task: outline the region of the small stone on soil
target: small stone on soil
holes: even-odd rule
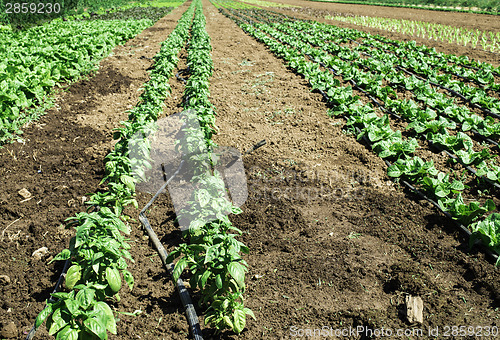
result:
[[[25,188],[24,188],[20,190],[19,189],[18,193],[22,198],[27,199],[31,197],[33,195]]]
[[[423,323],[423,302],[421,298],[417,296],[418,297],[410,296],[406,296],[405,300],[406,308],[406,314],[409,322],[412,323],[414,322]]]
[[[10,277],[6,275],[0,275],[0,285],[6,285],[10,283],[11,281]]]
[[[38,261],[42,259],[43,256],[47,255],[48,251],[48,248],[46,247],[42,247],[33,252],[32,257],[36,260]]]

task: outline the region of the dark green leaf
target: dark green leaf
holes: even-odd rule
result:
[[[76,294],[76,299],[79,304],[84,310],[86,309],[94,302],[95,292],[93,289],[87,288],[85,288],[81,290]]]
[[[105,272],[106,276],[106,281],[108,282],[110,289],[114,292],[112,293],[117,293],[121,288],[121,279],[120,274],[117,268],[107,267]]]
[[[51,316],[50,320],[50,324],[49,331],[48,330],[49,335],[53,335],[55,334],[64,327],[67,323],[62,317],[60,308],[57,308]]]
[[[83,321],[83,323],[87,330],[102,340],[106,340],[107,339],[107,335],[105,323],[101,320],[94,318],[89,318]]]
[[[94,309],[103,312],[106,317],[105,322],[106,327],[108,331],[109,331],[113,334],[116,334],[116,323],[114,315],[111,309],[107,303],[100,301],[94,305]]]
[[[78,340],[78,333],[76,329],[71,328],[71,326],[70,325],[66,325],[62,330],[57,333],[56,340]]]
[[[66,307],[73,317],[77,317],[79,313],[79,307],[80,307],[77,300],[70,299],[66,299],[64,302],[66,306]]]
[[[71,254],[71,251],[68,249],[64,249],[52,259],[49,263],[49,264],[53,262],[54,261],[62,260],[66,260],[70,258]]]
[[[201,277],[200,282],[200,288],[203,289],[204,289],[205,286],[207,281],[211,274],[211,272],[210,270],[206,270]]]
[[[184,270],[187,266],[187,260],[183,257],[179,259],[175,265],[174,269],[173,274],[174,281],[177,281]]]
[[[75,264],[69,268],[66,274],[65,283],[67,289],[71,290],[80,279],[81,277],[81,268],[79,265]]]
[[[134,278],[132,274],[127,270],[123,270],[122,272],[124,277],[124,279],[128,286],[130,290],[132,290],[134,285]]]
[[[256,318],[252,310],[248,308],[244,308],[243,311],[246,313],[244,314],[250,315],[255,321],[256,319]]]
[[[228,265],[228,271],[232,277],[233,277],[240,287],[244,286],[245,272],[245,267],[238,262],[234,261]]]
[[[224,286],[223,285],[222,279],[220,274],[216,275],[216,282],[215,282],[218,289],[220,289]]]
[[[48,304],[38,315],[35,321],[35,328],[37,328],[46,320],[48,316],[52,314],[52,305],[50,304]]]

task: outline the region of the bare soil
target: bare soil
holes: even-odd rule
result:
[[[263,46],[242,32],[233,22],[222,15],[207,0],[203,4],[213,48],[214,71],[210,89],[212,103],[217,107],[219,132],[215,139],[218,144],[245,151],[264,138],[267,145],[244,157],[249,195],[241,214],[230,218],[243,233],[241,240],[249,246],[246,303],[256,314],[257,321],[249,320],[246,329],[238,336],[228,332],[217,336],[202,324],[206,339],[287,339],[300,330],[321,328],[344,329],[361,326],[372,329],[409,330],[411,339],[416,339],[420,328],[428,339],[428,329],[439,327],[441,339],[445,326],[491,326],[499,324],[500,273],[481,251],[468,251],[466,238],[426,203],[404,191],[388,179],[384,162],[342,130],[343,120],[327,118],[327,107],[319,94],[311,92],[305,80],[288,69]],[[0,257],[0,338],[24,338],[53,288],[62,268],[62,263],[47,264],[52,257],[67,246],[72,233],[59,227],[65,219],[84,209],[83,196],[99,188],[98,184],[104,173],[104,157],[112,147],[112,130],[127,116],[125,111],[137,102],[140,86],[148,79],[147,70],[152,58],[189,4],[185,3],[102,61],[100,69],[95,75],[72,85],[58,97],[56,106],[37,122],[24,129],[24,142],[0,148]],[[131,221],[134,264],[129,267],[137,282],[134,290],[120,292],[121,301],[114,306],[117,312],[143,311],[137,316],[118,314],[118,334],[110,339],[188,339],[188,329],[178,296],[159,259],[137,221]],[[174,211],[169,195],[161,195],[148,214],[149,221],[168,250],[180,242],[180,233],[173,223]],[[424,324],[410,324],[404,314],[404,302],[407,295],[422,297]],[[173,91],[166,103],[165,116],[181,111],[183,83],[175,78],[170,81]],[[48,247],[48,254],[37,260],[31,254],[40,247]],[[139,207],[144,206],[152,196],[148,193],[138,192]],[[282,0],[298,4],[336,6],[295,0]],[[35,338],[50,339],[42,326]],[[27,200],[18,193],[23,188],[31,193]],[[370,338],[359,333],[345,338],[363,339]],[[137,220],[138,211],[130,208],[127,213]],[[436,18],[444,13],[427,11]],[[179,70],[185,67],[184,52]]]

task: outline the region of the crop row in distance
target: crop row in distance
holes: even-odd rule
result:
[[[382,17],[354,16],[327,16],[326,19],[341,21],[361,26],[380,29],[392,32],[397,32],[408,35],[412,37],[417,37],[456,44],[464,46],[471,46],[472,48],[481,47],[483,50],[498,53],[500,50],[500,32],[487,32],[476,29],[470,29],[422,21],[386,18]]]

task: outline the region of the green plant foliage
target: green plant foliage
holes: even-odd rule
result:
[[[471,225],[470,227],[473,232],[472,236],[470,239],[470,245],[472,246],[477,239],[481,239],[488,247],[500,255],[500,214],[496,213],[492,213],[487,218],[482,221],[477,222]],[[497,265],[500,265],[500,256],[498,261],[497,259]]]
[[[405,34],[413,37],[417,37],[457,44],[465,46],[470,45],[474,48],[480,46],[485,50],[496,52],[500,50],[500,35],[493,32],[486,32],[475,29],[471,30],[466,28],[439,24],[430,22],[378,17],[358,16],[336,16],[327,18],[362,26],[375,28]],[[483,82],[488,82],[490,75],[480,79]],[[500,9],[500,2],[497,1],[499,11]]]
[[[362,0],[310,0],[308,1],[329,2],[333,2],[351,4],[371,5],[380,6],[410,8],[415,8],[431,10],[470,13],[489,14],[498,15],[500,10],[500,3],[496,0],[445,0],[438,3],[434,0],[382,0],[378,1]]]
[[[93,13],[83,16],[76,20],[88,20],[86,21],[95,20],[120,20],[124,21],[129,20],[138,20],[142,19],[147,18],[155,22],[170,12],[173,8],[173,6],[169,7],[142,7],[139,6],[126,9],[122,9],[115,11],[107,11],[101,14],[97,13]]]
[[[224,181],[220,173],[214,169],[217,163],[217,156],[211,153],[215,145],[211,137],[218,131],[215,122],[215,109],[209,100],[209,80],[212,75],[212,64],[210,39],[205,29],[205,19],[201,5],[201,1],[197,0],[195,14],[188,51],[187,61],[189,74],[184,93],[183,136],[177,147],[183,155],[188,169],[193,169],[191,181],[197,189],[193,192],[187,208],[178,213],[178,218],[191,221],[189,227],[183,234],[190,243],[184,243],[169,254],[168,261],[172,262],[177,259],[174,268],[174,279],[177,280],[186,268],[191,274],[190,287],[197,287],[201,293],[200,304],[206,307],[205,322],[220,332],[225,329],[230,329],[236,333],[241,333],[246,325],[246,315],[256,318],[251,310],[244,307],[243,294],[245,290],[245,275],[248,265],[241,257],[241,253],[248,253],[248,248],[235,238],[242,232],[233,226],[228,217],[230,213],[237,214],[242,211],[225,198],[225,188]],[[198,125],[201,129],[192,127]]]
[[[57,83],[74,80],[80,75],[88,72],[94,68],[97,62],[107,55],[117,44],[122,44],[153,23],[147,19],[121,22],[113,21],[96,21],[89,23],[70,21],[65,22],[58,19],[44,25],[20,32],[0,31],[0,50],[4,51],[0,66],[0,143],[12,139],[14,133],[21,133],[19,121],[23,120],[26,109],[43,103],[46,97]]]

